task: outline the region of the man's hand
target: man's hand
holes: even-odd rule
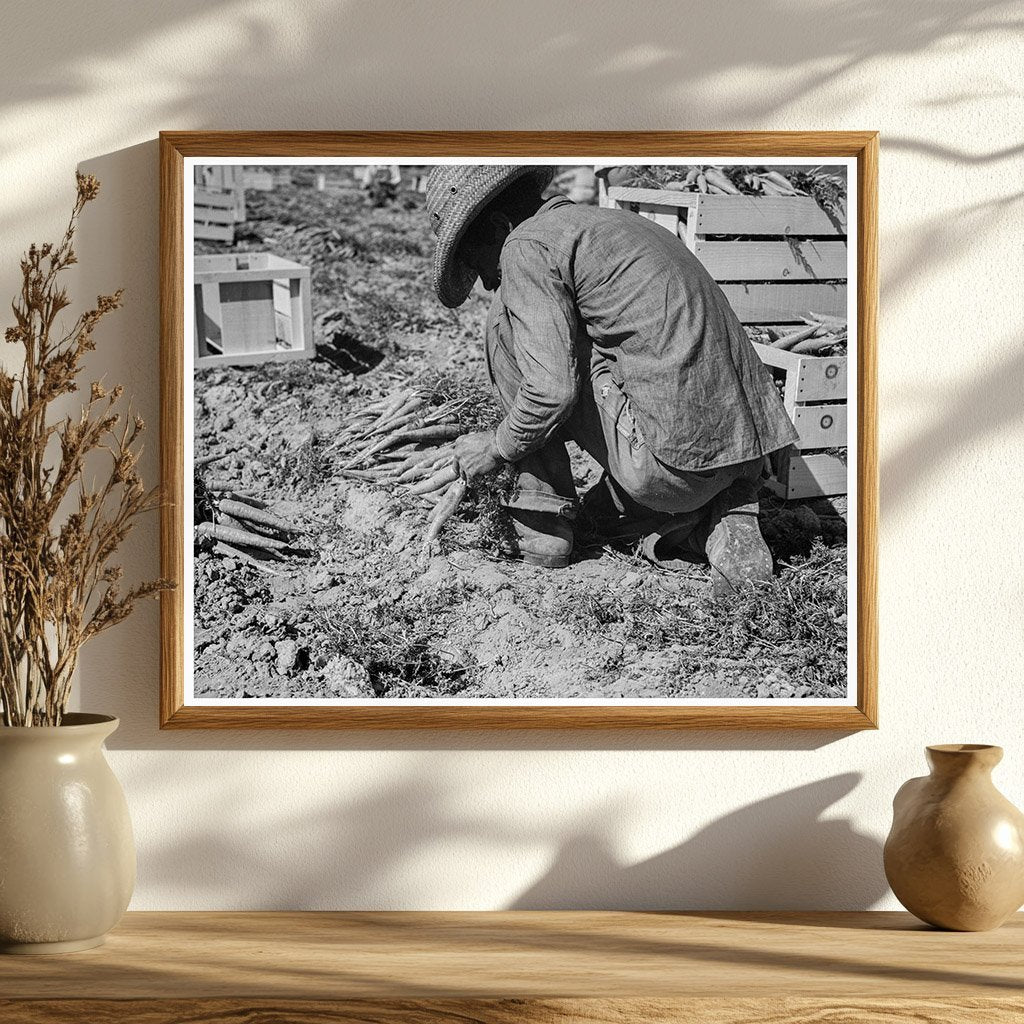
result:
[[[455,440],[454,447],[455,467],[461,476],[470,481],[495,471],[505,462],[498,453],[495,444],[495,431],[491,430],[463,435]]]

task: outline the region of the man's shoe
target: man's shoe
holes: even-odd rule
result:
[[[570,563],[573,547],[573,531],[568,521],[557,513],[536,511],[510,507],[509,511],[518,541],[521,559],[528,564],[553,568],[565,567]]]
[[[600,543],[633,543],[641,541],[647,534],[656,529],[667,519],[666,514],[655,512],[624,497],[606,472],[598,482],[591,486],[581,499],[579,525],[586,537]]]
[[[773,560],[761,533],[756,511],[732,510],[722,515],[707,537],[705,552],[711,567],[713,595],[717,598],[730,597],[746,585],[771,579],[773,572]]]
[[[644,558],[659,568],[671,571],[686,571],[694,562],[703,559],[703,536],[695,536],[700,533],[697,529],[706,512],[703,508],[694,512],[678,514],[666,517],[642,538],[640,551]]]

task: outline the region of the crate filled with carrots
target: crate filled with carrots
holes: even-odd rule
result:
[[[795,448],[784,457],[770,485],[784,500],[847,494],[847,324],[845,318],[808,313],[801,328],[748,327],[747,331],[761,360],[770,372],[799,435]]]

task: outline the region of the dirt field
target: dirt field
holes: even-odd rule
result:
[[[196,697],[836,697],[846,693],[846,529],[844,500],[782,504],[765,494],[761,525],[778,564],[774,583],[735,601],[716,603],[707,596],[708,569],[696,564],[686,573],[661,573],[626,551],[587,546],[566,570],[535,569],[508,558],[507,533],[487,496],[473,495],[445,534],[441,553],[424,566],[417,560],[426,512],[394,489],[341,478],[329,445],[355,409],[408,382],[420,383],[437,377],[486,385],[480,335],[488,302],[476,294],[457,312],[444,309],[429,289],[430,234],[417,196],[401,207],[371,211],[357,192],[294,187],[247,195],[249,219],[232,247],[203,242],[201,251],[269,251],[311,267],[317,357],[314,361],[198,371],[195,378],[195,456],[224,455],[208,472],[228,478],[306,531],[301,553],[270,575],[244,563],[197,549],[195,631]],[[585,456],[575,453],[580,490],[597,477]]]

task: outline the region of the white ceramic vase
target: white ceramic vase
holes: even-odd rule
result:
[[[105,757],[102,743],[119,725],[115,717],[68,713],[58,727],[0,727],[0,951],[11,953],[58,953],[87,949],[101,944],[125,911],[134,888],[136,865],[132,828],[125,796]]]

